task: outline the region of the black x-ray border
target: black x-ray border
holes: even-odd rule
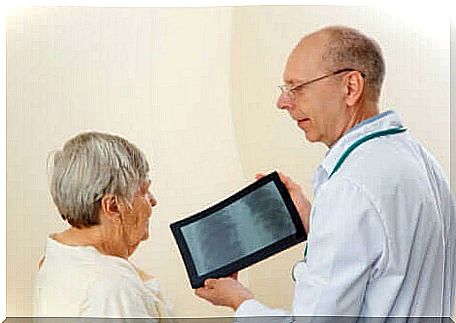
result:
[[[260,179],[220,202],[196,214],[171,224],[170,227],[176,241],[184,262],[192,288],[202,287],[206,278],[216,278],[225,277],[260,261],[266,258],[282,251],[307,239],[307,235],[305,231],[297,210],[292,200],[288,191],[280,179],[278,173],[274,171],[270,174]],[[259,250],[230,263],[229,264],[203,275],[198,275],[190,250],[182,234],[182,228],[190,224],[210,216],[224,208],[241,199],[247,195],[270,182],[274,182],[285,204],[296,230],[296,233],[278,241],[270,244]]]

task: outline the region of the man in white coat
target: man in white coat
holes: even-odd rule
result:
[[[381,49],[375,41],[356,30],[341,26],[332,26],[317,31],[301,39],[289,56],[284,73],[284,83],[277,105],[279,109],[286,110],[304,132],[308,141],[325,143],[329,150],[314,176],[314,199],[311,205],[298,185],[285,175],[280,176],[290,192],[308,233],[308,248],[303,262],[294,267],[295,289],[291,316],[311,316],[396,317],[425,316],[448,317],[453,313],[455,300],[456,248],[456,208],[448,183],[438,163],[410,134],[394,111],[379,112],[378,103],[385,70]],[[254,299],[254,295],[239,282],[233,277],[206,280],[205,286],[196,290],[196,294],[214,304],[234,308],[236,317],[290,315],[282,310],[271,309]],[[271,285],[271,290],[281,287]]]

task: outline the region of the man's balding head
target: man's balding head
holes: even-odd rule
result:
[[[297,121],[298,127],[304,130],[307,139],[311,142],[321,142],[330,147],[345,133],[356,124],[377,114],[381,87],[383,81],[385,68],[380,49],[376,42],[352,28],[336,26],[321,29],[302,38],[288,58],[284,72],[284,79],[285,85],[281,86],[282,92],[277,101],[277,107],[288,111],[293,120]]]
[[[366,87],[366,100],[377,102],[380,96],[383,81],[385,73],[385,65],[381,50],[376,41],[368,37],[355,29],[343,26],[329,26],[303,37],[295,48],[294,52],[298,53],[303,47],[315,54],[314,60],[319,60],[323,67],[328,73],[347,68],[355,69],[363,73],[365,77]]]

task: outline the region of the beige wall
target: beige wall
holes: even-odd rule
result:
[[[64,141],[82,130],[91,129],[113,132],[127,137],[144,150],[153,162],[153,190],[160,202],[153,214],[150,240],[139,248],[133,260],[160,279],[164,290],[180,315],[222,315],[229,312],[212,307],[193,296],[184,269],[169,229],[169,223],[194,212],[233,191],[244,183],[231,121],[230,74],[231,8],[197,9],[47,8],[26,10],[8,19],[7,164],[7,212],[8,216],[7,315],[30,315],[31,278],[43,249],[46,235],[64,227],[50,200],[47,187],[46,160],[48,152],[61,146]]]
[[[188,283],[181,260],[168,228],[169,223],[211,204],[251,181],[255,172],[282,169],[302,184],[311,197],[310,177],[326,151],[322,145],[310,145],[285,112],[275,109],[276,85],[280,83],[284,60],[296,41],[305,33],[328,24],[343,24],[357,27],[376,38],[383,48],[387,63],[387,75],[381,107],[393,107],[403,117],[411,132],[431,150],[449,174],[449,30],[445,21],[424,20],[419,24],[377,9],[341,7],[259,7],[170,9],[120,8],[36,8],[16,12],[7,21],[7,316],[29,315],[31,310],[31,278],[43,249],[46,235],[65,228],[50,200],[47,187],[46,158],[48,153],[81,130],[94,129],[112,132],[125,136],[143,149],[153,162],[153,189],[160,202],[153,214],[150,239],[142,245],[134,256],[135,262],[160,278],[165,293],[174,305],[176,314],[182,316],[229,315],[230,311],[213,307],[194,297]],[[289,275],[292,264],[301,257],[302,247],[298,246],[243,271],[241,278],[268,305],[290,308],[293,284]],[[432,33],[426,24],[432,24]]]

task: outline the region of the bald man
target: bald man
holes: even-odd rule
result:
[[[297,207],[308,234],[308,250],[303,261],[294,266],[295,290],[291,316],[374,316],[389,317],[428,316],[449,317],[454,310],[456,264],[455,203],[444,175],[436,160],[419,144],[414,140],[394,111],[379,112],[378,103],[385,71],[384,62],[380,48],[375,41],[356,30],[341,26],[332,26],[317,31],[303,38],[290,54],[284,72],[284,82],[277,103],[278,108],[287,111],[299,128],[303,130],[308,141],[323,143],[330,149],[314,175],[314,200],[311,205],[298,185],[285,175],[281,175]],[[254,299],[254,295],[233,277],[207,280],[204,287],[196,290],[196,294],[214,304],[234,308],[236,316],[287,315],[284,311],[271,309]],[[271,283],[271,291],[280,287]]]

